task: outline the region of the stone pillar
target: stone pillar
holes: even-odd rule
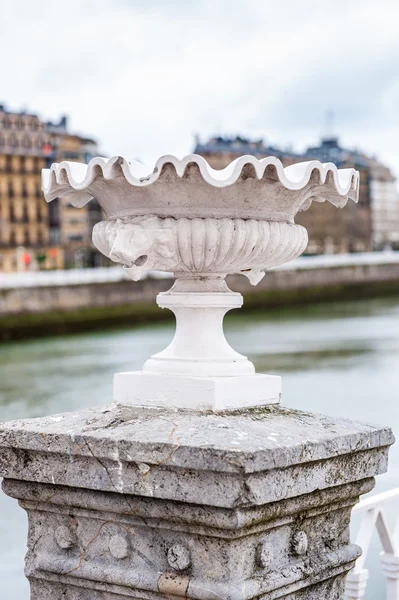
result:
[[[345,578],[361,551],[349,541],[350,512],[360,495],[372,489],[375,475],[386,471],[388,447],[394,441],[389,429],[271,406],[225,413],[112,406],[5,424],[0,429],[0,473],[4,478],[3,489],[28,512],[29,528],[26,574],[31,583],[31,600],[124,600],[130,598],[144,600],[189,598],[194,600],[343,600]]]

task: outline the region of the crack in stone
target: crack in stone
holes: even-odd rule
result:
[[[97,460],[98,462],[103,468],[107,474],[108,477],[112,486],[117,493],[120,493],[120,491],[115,485],[106,465],[103,463],[101,459],[94,454],[87,440],[85,440],[85,444],[93,458]]]
[[[93,537],[88,543],[81,553],[79,557],[79,562],[77,566],[73,569],[65,573],[65,575],[69,575],[74,572],[78,570],[81,566],[87,552],[91,544],[97,539],[100,534],[102,530],[107,524],[114,523],[118,515],[115,515],[114,518],[106,521],[101,524],[96,533]]]
[[[31,553],[34,553],[35,550],[37,545],[44,536],[45,535],[43,532],[42,535],[41,533],[35,542],[34,542],[33,546],[29,549]]]
[[[173,436],[177,428],[177,424],[175,423],[174,422],[173,427],[169,435],[169,440],[172,441],[173,441]]]
[[[174,446],[168,455],[154,465],[155,466],[161,466],[168,462],[179,449],[181,446],[179,443],[179,438],[177,438],[176,443],[177,441],[177,445]],[[170,442],[174,442],[173,437],[174,434],[177,428],[177,424],[174,424],[174,425],[170,433],[168,438]],[[142,478],[144,478],[148,476],[151,472],[152,468],[151,469],[151,465],[146,473],[142,473]]]
[[[168,455],[163,459],[157,463],[156,464],[155,466],[159,466],[163,465],[170,460],[173,456],[179,449],[181,447],[179,443],[178,445],[174,447]],[[147,473],[143,475],[144,476],[148,475],[147,474]]]

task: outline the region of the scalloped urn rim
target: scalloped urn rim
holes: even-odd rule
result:
[[[249,155],[239,157],[222,170],[214,170],[203,157],[198,155],[189,155],[180,160],[173,156],[167,155],[158,159],[153,170],[136,161],[117,156],[109,159],[96,157],[87,164],[68,162],[54,163],[51,168],[41,171],[45,199],[49,202],[59,196],[69,195],[72,205],[82,207],[93,197],[97,199],[110,218],[134,215],[152,214],[163,217],[181,217],[250,218],[293,222],[296,213],[309,207],[312,200],[327,201],[342,208],[351,199],[357,202],[359,191],[359,173],[353,169],[339,169],[332,163],[323,164],[318,161],[303,162],[284,167],[279,159],[275,157],[260,159]]]

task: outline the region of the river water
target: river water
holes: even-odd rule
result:
[[[279,373],[283,375],[283,403],[287,406],[371,422],[390,425],[399,436],[399,298],[384,300],[330,304],[274,313],[232,316],[226,321],[226,335],[234,348],[250,357],[259,372]],[[139,369],[148,356],[166,346],[173,334],[173,323],[144,327],[22,342],[0,345],[0,420],[41,416],[106,403],[111,399],[113,372]],[[23,574],[26,532],[26,515],[16,502],[0,493],[0,600],[28,600],[29,592]],[[384,600],[384,583],[378,568],[377,539],[369,561],[372,572],[366,600]],[[377,492],[399,485],[399,444],[391,449],[389,474],[378,478]]]

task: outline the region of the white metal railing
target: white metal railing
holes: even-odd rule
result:
[[[119,281],[128,278],[122,267],[87,268],[53,271],[41,271],[6,273],[0,273],[0,289],[10,289],[24,287],[34,287],[68,285],[75,285],[89,283],[100,283]],[[383,252],[361,253],[354,254],[322,255],[309,257],[303,256],[283,265],[277,267],[273,270],[307,270],[321,268],[386,264],[399,264],[399,252],[387,251]],[[171,274],[151,271],[149,276],[160,278],[171,277]]]
[[[385,503],[399,499],[399,487],[373,496],[362,501],[354,508],[352,512],[361,514],[361,520],[355,542],[362,548],[363,554],[357,561],[355,568],[348,574],[346,586],[346,600],[357,600],[362,598],[366,592],[368,577],[368,571],[365,565],[373,534],[376,530],[382,547],[381,560],[381,566],[386,579],[386,600],[399,600],[399,545],[398,541],[399,529],[399,509],[394,527],[390,527],[387,521],[385,513]],[[379,596],[378,600],[383,600]]]

